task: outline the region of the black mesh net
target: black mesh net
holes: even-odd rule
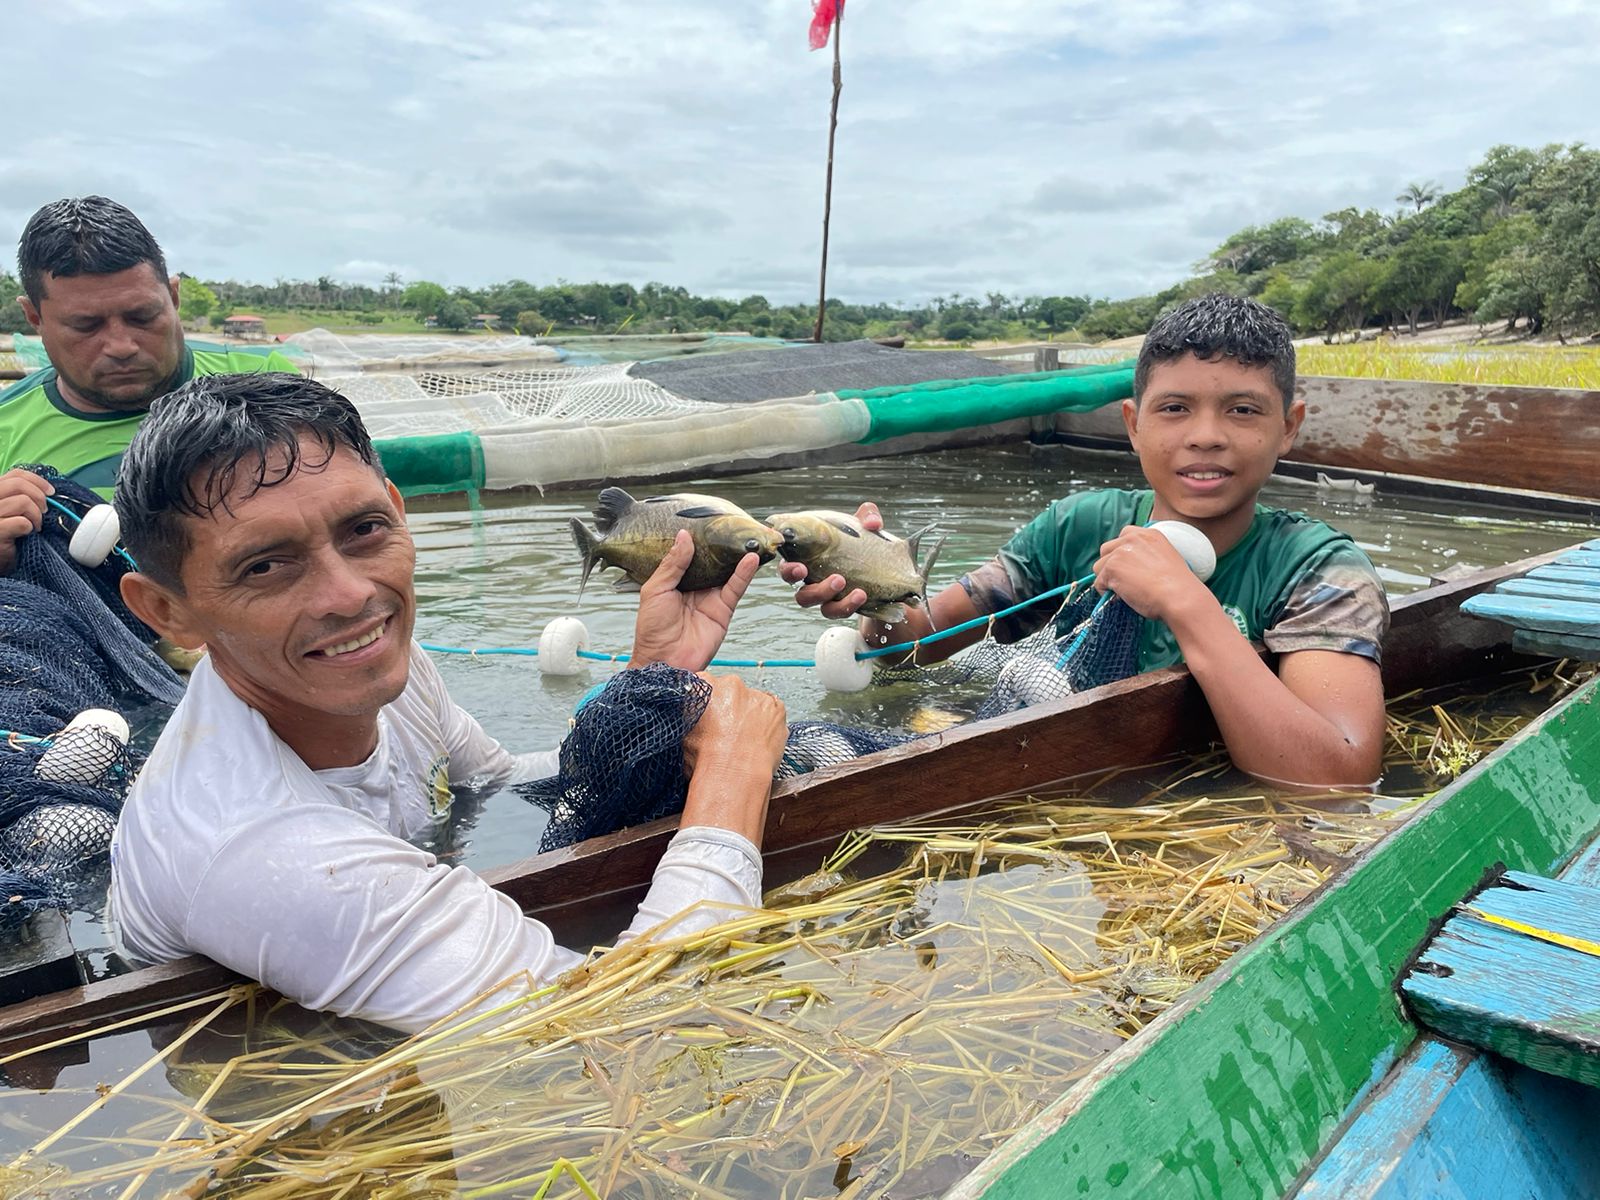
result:
[[[122,714],[166,710],[182,696],[182,681],[151,648],[156,636],[122,604],[117,582],[131,566],[118,554],[92,569],[72,560],[67,548],[80,518],[101,500],[91,492],[42,470],[57,492],[39,533],[20,540],[13,574],[0,578],[0,920],[19,918],[40,907],[74,904],[80,883],[98,877],[95,867],[105,856],[118,812],[141,758],[105,729],[93,725],[67,730],[72,718],[87,709],[108,709]]]
[[[681,812],[687,796],[682,743],[704,713],[712,692],[711,685],[697,675],[660,664],[619,673],[581,709],[560,749],[560,773],[555,777],[518,786],[518,793],[551,813],[539,849],[545,851]],[[791,724],[786,749],[774,778],[789,778],[911,740],[911,736],[849,728],[817,720]]]

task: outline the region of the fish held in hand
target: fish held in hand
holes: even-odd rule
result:
[[[917,560],[921,540],[935,529],[931,524],[903,539],[883,531],[869,531],[852,515],[827,509],[770,515],[767,522],[784,538],[777,551],[786,560],[807,566],[806,583],[816,583],[836,574],[844,577],[847,589],[860,589],[868,596],[858,611],[861,615],[893,623],[903,619],[905,607],[926,604],[928,578],[946,536],[939,536],[919,567]]]
[[[620,487],[608,487],[600,493],[592,529],[577,518],[571,518],[572,535],[584,562],[579,596],[596,566],[618,567],[625,575],[613,586],[620,591],[637,590],[655,571],[672,546],[680,528],[688,530],[694,539],[694,556],[678,587],[684,592],[724,586],[745,554],[754,552],[764,564],[776,556],[782,536],[735,505],[718,497],[687,493],[636,499]]]

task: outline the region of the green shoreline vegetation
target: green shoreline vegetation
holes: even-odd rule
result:
[[[1039,339],[1098,341],[1142,334],[1163,310],[1211,289],[1256,296],[1285,315],[1299,333],[1334,342],[1353,331],[1376,329],[1417,334],[1424,325],[1464,319],[1478,324],[1481,332],[1580,341],[1600,330],[1600,159],[1600,151],[1576,144],[1532,149],[1499,144],[1467,170],[1465,186],[1448,194],[1429,181],[1406,184],[1390,213],[1351,206],[1310,221],[1294,215],[1237,231],[1198,264],[1189,278],[1153,295],[1115,300],[1065,296],[947,295],[918,305],[829,303],[826,340],[901,336],[912,342],[1025,341]],[[737,299],[699,295],[661,283],[531,283],[517,278],[476,289],[405,280],[393,272],[378,286],[342,283],[330,277],[262,284],[183,277],[181,310],[192,328],[218,327],[232,313],[263,316],[269,337],[322,326],[336,333],[470,331],[483,314],[492,330],[533,335],[656,334],[718,329],[789,339],[809,339],[816,311],[810,304],[776,305],[760,294]],[[0,333],[27,331],[19,306],[0,305]],[[21,290],[13,277],[0,272],[0,289]]]

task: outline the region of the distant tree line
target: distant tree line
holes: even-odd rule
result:
[[[1457,316],[1566,337],[1600,330],[1600,151],[1578,144],[1531,149],[1499,144],[1467,172],[1465,187],[1447,194],[1427,180],[1405,184],[1391,213],[1349,206],[1314,222],[1291,216],[1235,232],[1195,268],[1194,276],[1153,295],[1113,301],[1078,295],[1013,297],[995,291],[976,297],[953,293],[915,306],[829,302],[825,335],[829,340],[901,336],[914,340],[1024,339],[1062,336],[1098,340],[1143,333],[1162,312],[1196,294],[1214,289],[1255,296],[1282,312],[1299,332],[1332,338],[1367,327],[1416,329]],[[500,328],[535,335],[548,332],[657,333],[728,328],[787,339],[809,338],[815,314],[811,305],[774,305],[761,294],[738,299],[701,296],[661,283],[533,283],[516,279],[476,289],[405,280],[392,271],[380,285],[346,284],[324,275],[313,281],[275,281],[271,285],[183,278],[179,294],[184,319],[219,324],[233,311],[311,310],[374,326],[400,312],[447,329],[467,329],[478,314],[492,314]],[[0,333],[27,329],[19,307],[0,302]],[[0,271],[0,298],[18,294],[16,279]]]
[[[464,329],[480,314],[492,315],[502,329],[534,336],[550,332],[660,333],[726,329],[789,339],[809,338],[816,309],[806,304],[774,305],[762,294],[736,299],[692,295],[687,289],[659,283],[555,283],[542,286],[516,279],[482,288],[448,288],[425,279],[407,284],[394,276],[382,287],[342,284],[325,277],[313,282],[280,280],[270,285],[208,280],[204,286],[212,300],[211,319],[219,323],[229,312],[299,309],[345,314],[359,322],[366,313],[377,323],[385,312],[403,311],[447,329]],[[825,336],[830,340],[891,336],[955,340],[1056,335],[1071,331],[1096,304],[1086,296],[1016,297],[991,292],[981,299],[953,294],[911,307],[883,303],[860,305],[830,299]]]
[[[1188,280],[1157,294],[1097,306],[1079,328],[1089,336],[1112,337],[1143,332],[1161,312],[1193,294],[1213,289],[1255,296],[1279,311],[1302,333],[1322,333],[1329,339],[1367,327],[1417,330],[1421,324],[1460,317],[1565,338],[1600,330],[1600,152],[1579,144],[1529,149],[1499,144],[1467,172],[1465,187],[1445,194],[1432,182],[1409,182],[1395,198],[1402,207],[1389,214],[1351,207],[1327,214],[1315,223],[1291,216],[1241,230],[1224,241]]]

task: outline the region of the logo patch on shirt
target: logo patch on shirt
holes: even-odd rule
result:
[[[1251,640],[1252,636],[1244,612],[1238,607],[1231,604],[1222,604],[1222,608],[1224,612],[1235,624],[1241,633],[1247,640]]]
[[[448,753],[441,753],[433,759],[428,769],[426,785],[430,814],[437,819],[446,816],[449,812],[453,803],[453,793],[449,785],[449,769],[450,758]]]

